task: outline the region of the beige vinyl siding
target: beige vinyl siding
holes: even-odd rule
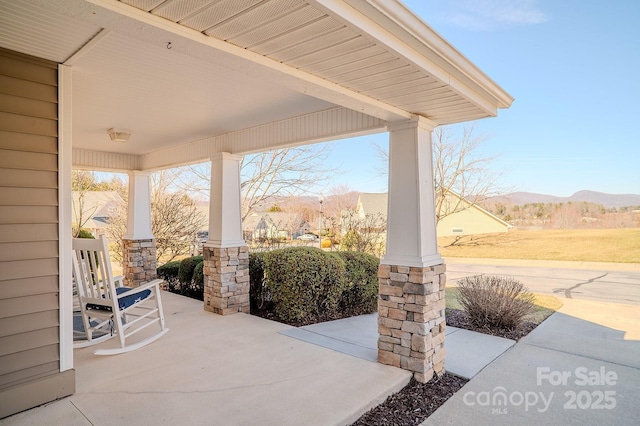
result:
[[[0,418],[10,414],[13,410],[29,408],[33,404],[40,404],[56,397],[46,396],[47,383],[61,382],[53,377],[60,374],[59,359],[58,197],[57,64],[0,49],[0,399],[4,400],[0,407]],[[35,393],[40,395],[32,398],[33,389],[43,389]]]

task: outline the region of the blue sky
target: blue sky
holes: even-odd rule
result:
[[[477,133],[488,137],[482,146],[482,154],[488,157],[500,156],[492,163],[497,171],[505,171],[502,186],[515,190],[567,196],[584,189],[610,193],[640,193],[640,25],[640,1],[632,0],[595,1],[580,0],[405,0],[404,3],[516,99],[510,109],[500,111],[498,117],[475,121]],[[342,169],[323,191],[328,194],[330,185],[346,183],[354,190],[365,192],[386,192],[386,179],[375,174],[379,161],[372,143],[387,145],[387,133],[331,143],[332,161]]]

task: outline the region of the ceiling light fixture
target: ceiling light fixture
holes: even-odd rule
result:
[[[127,142],[129,139],[131,135],[131,131],[126,129],[111,128],[107,131],[110,137],[113,142]]]

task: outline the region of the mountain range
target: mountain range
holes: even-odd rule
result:
[[[485,202],[492,203],[500,202],[505,204],[520,205],[534,203],[556,203],[579,202],[588,202],[602,205],[608,208],[616,207],[616,208],[632,206],[640,206],[640,194],[611,194],[586,190],[581,190],[568,197],[561,197],[543,194],[526,192],[516,192],[488,198]]]

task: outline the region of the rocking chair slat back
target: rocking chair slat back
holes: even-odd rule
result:
[[[121,276],[114,279],[112,271],[107,243],[102,235],[99,240],[91,239],[73,239],[73,273],[77,288],[81,313],[87,341],[73,346],[78,348],[99,343],[117,335],[120,344],[119,348],[99,350],[93,353],[100,355],[116,354],[131,351],[151,343],[159,338],[168,331],[165,324],[162,306],[160,285],[162,280],[156,279],[135,288],[116,286],[116,279],[121,284]],[[144,329],[154,325],[158,325],[158,332],[135,343],[127,343],[129,337]]]

